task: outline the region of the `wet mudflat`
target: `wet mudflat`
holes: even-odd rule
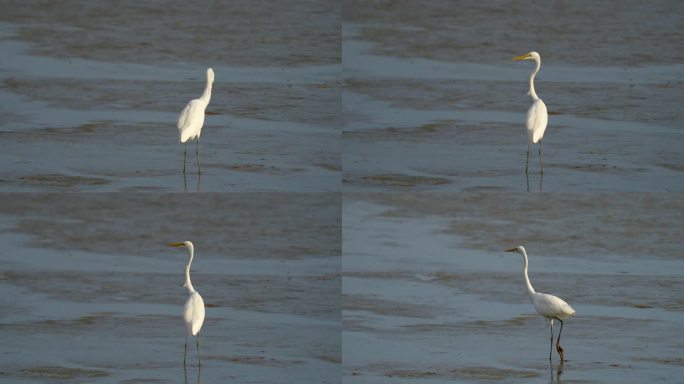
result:
[[[340,330],[340,197],[334,194],[204,194],[191,199],[181,194],[152,195],[92,194],[5,194],[0,209],[0,236],[3,241],[1,283],[2,289],[0,378],[14,382],[48,382],[61,379],[80,382],[107,383],[148,382],[339,383],[341,358]],[[187,294],[182,285],[187,251],[164,246],[167,242],[192,240],[197,248],[191,275],[194,287],[202,294],[207,308],[200,340],[202,367],[197,369],[194,339],[188,347],[188,372],[182,366],[185,331],[181,314]]]
[[[684,287],[684,266],[681,256],[682,210],[684,202],[679,194],[555,194],[547,196],[490,192],[403,194],[345,194],[343,208],[343,379],[350,383],[525,382],[678,382],[684,362],[681,358],[682,342],[675,336],[684,321],[684,302],[679,294]],[[526,294],[522,277],[523,257],[502,251],[518,244],[526,246],[530,260],[530,277],[535,290],[559,295],[575,308],[578,316],[566,320],[562,338],[566,361],[561,367],[554,349],[553,366],[548,363],[549,324],[536,313]]]
[[[310,2],[296,6],[284,1],[265,7],[246,1],[195,7],[190,12],[184,2],[148,3],[117,7],[100,1],[39,5],[27,2],[5,3],[0,18],[0,137],[3,141],[1,190],[6,191],[171,191],[196,190],[213,192],[270,191],[338,191],[340,184],[340,80],[339,5],[335,2]],[[216,77],[200,143],[203,172],[199,181],[195,162],[195,142],[189,148],[189,174],[183,179],[183,146],[178,143],[176,121],[185,104],[203,93],[206,67],[213,67]]]
[[[634,1],[593,4],[586,2],[563,2],[529,12],[529,4],[462,2],[457,6],[445,0],[427,4],[406,1],[387,4],[347,1],[343,10],[343,119],[343,184],[346,191],[432,190],[445,191],[479,190],[534,191],[683,191],[684,159],[682,153],[684,117],[679,106],[683,98],[684,58],[677,47],[682,36],[681,21],[674,15],[683,13],[681,2],[665,1],[652,6]],[[545,174],[541,181],[536,146],[532,148],[529,180],[524,173],[526,151],[525,114],[531,102],[527,95],[528,77],[534,66],[529,62],[512,62],[511,57],[534,50],[541,52],[542,68],[536,79],[536,90],[549,109],[549,123],[543,143]]]

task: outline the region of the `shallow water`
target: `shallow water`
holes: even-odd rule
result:
[[[679,294],[684,286],[684,271],[681,257],[682,201],[679,195],[659,194],[630,194],[614,196],[563,195],[541,199],[529,195],[493,193],[445,194],[345,194],[343,208],[343,328],[342,353],[345,382],[474,382],[626,382],[679,381],[682,370],[681,341],[672,337],[684,320],[684,302]],[[518,243],[526,246],[530,259],[530,277],[536,290],[560,295],[576,309],[578,316],[566,320],[562,339],[567,361],[560,367],[555,350],[553,366],[548,363],[549,324],[536,314],[524,291],[521,256],[502,252]],[[524,215],[511,207],[531,207]]]
[[[591,64],[620,66],[641,65],[647,63],[680,64],[682,57],[679,42],[684,33],[681,29],[683,5],[676,1],[664,1],[648,4],[634,0],[605,2],[597,4],[588,0],[555,2],[544,6],[522,3],[496,1],[484,3],[474,0],[460,1],[457,6],[451,1],[433,1],[428,5],[407,0],[394,1],[391,5],[380,2],[366,2],[359,0],[345,0],[343,14],[345,26],[351,23],[363,24],[362,38],[377,43],[373,50],[374,54],[406,58],[424,58],[442,61],[461,61],[465,58],[482,58],[484,62],[498,61],[503,51],[508,61],[515,53],[524,53],[533,49],[551,54],[563,62],[585,65]]]
[[[187,12],[182,2],[147,3],[129,7],[113,7],[91,2],[41,6],[20,1],[4,5],[0,21],[0,106],[0,138],[6,144],[0,158],[2,175],[1,191],[105,192],[120,191],[203,191],[216,192],[269,191],[326,192],[340,190],[339,88],[340,84],[339,3],[318,1],[296,6],[283,2],[266,7],[248,1],[214,5]],[[185,104],[203,92],[206,67],[212,66],[217,74],[201,140],[202,179],[198,178],[194,155],[195,145],[191,143],[187,178],[182,176],[183,146],[178,144],[176,121]],[[292,23],[288,20],[297,17],[307,22]]]
[[[635,2],[606,3],[562,2],[535,10],[532,24],[527,4],[465,2],[455,6],[449,2],[431,2],[429,7],[409,2],[397,2],[391,6],[351,1],[344,8],[343,33],[344,86],[343,91],[343,184],[345,191],[421,191],[425,190],[458,191],[477,189],[516,191],[577,192],[590,191],[684,191],[683,171],[684,118],[679,107],[683,98],[684,58],[678,48],[682,35],[680,15],[683,7],[677,2],[660,2],[653,6]],[[530,176],[526,181],[524,172],[527,143],[524,128],[525,113],[529,105],[527,78],[533,67],[529,62],[511,62],[512,57],[534,49],[542,54],[542,68],[536,79],[536,90],[549,109],[549,124],[543,141],[544,181],[540,180],[537,145],[531,149]],[[646,13],[655,16],[645,21]]]
[[[144,380],[181,382],[185,375],[182,364],[184,334],[181,313],[186,294],[182,286],[186,251],[165,247],[166,242],[193,239],[197,253],[192,268],[193,285],[202,295],[208,309],[200,340],[202,358],[201,381],[206,382],[232,381],[258,383],[283,382],[330,383],[339,382],[340,372],[340,199],[336,194],[295,195],[273,194],[249,195],[205,195],[189,204],[184,194],[151,195],[93,194],[4,194],[0,217],[0,235],[3,245],[3,269],[0,278],[3,293],[0,318],[2,332],[0,376],[12,381],[43,382],[51,377],[101,383],[139,382]],[[188,349],[188,382],[198,382],[194,339]]]
[[[530,11],[527,3],[463,1],[230,1],[189,8],[179,0],[112,6],[106,1],[34,2],[5,0],[0,19],[0,215],[3,269],[0,273],[0,379],[21,382],[69,381],[107,383],[162,382],[318,383],[521,382],[680,382],[683,346],[677,337],[684,319],[682,251],[684,171],[682,95],[684,72],[682,1],[555,2]],[[548,325],[535,314],[522,289],[520,259],[501,251],[517,244],[528,246],[532,284],[569,300],[579,314],[566,322],[562,336],[568,362],[547,364]],[[183,329],[180,317],[185,253],[163,245],[183,238],[195,241],[198,254],[192,276],[208,307],[201,343],[203,366],[198,370],[191,344],[188,370],[182,368]],[[512,62],[510,58],[534,49],[542,53],[543,65],[535,86],[551,112],[544,144],[544,176],[538,172],[537,147],[532,149],[529,177],[524,176],[528,62]],[[201,142],[202,176],[197,173],[192,142],[187,175],[181,174],[183,147],[177,143],[176,119],[187,101],[201,94],[209,65],[217,72]]]

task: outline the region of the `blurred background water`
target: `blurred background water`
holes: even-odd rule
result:
[[[96,383],[177,382],[207,382],[274,383],[280,382],[339,383],[341,358],[340,327],[340,197],[335,194],[206,194],[200,195],[168,194],[140,194],[128,196],[118,194],[4,194],[0,212],[0,238],[3,245],[0,284],[3,293],[0,305],[0,380],[11,382],[44,382],[54,379]],[[206,320],[200,334],[201,372],[197,369],[194,339],[189,340],[187,374],[182,365],[185,330],[181,312],[188,294],[183,287],[187,251],[165,246],[167,242],[193,240],[196,251],[191,273],[194,288],[203,296],[206,306]]]
[[[326,192],[339,190],[340,172],[339,90],[340,86],[340,4],[333,1],[283,2],[253,1],[187,3],[179,1],[163,2],[125,2],[115,6],[105,1],[52,2],[48,1],[4,1],[0,22],[0,138],[5,144],[1,155],[2,191],[172,191],[195,190],[215,192],[268,191]],[[201,153],[205,168],[200,181],[193,166],[186,180],[182,176],[183,147],[178,144],[176,121],[187,101],[199,97],[204,88],[206,67],[215,69],[216,79],[202,137]]]
[[[404,382],[679,382],[682,344],[675,336],[682,323],[682,215],[684,120],[682,113],[684,6],[680,1],[561,1],[539,4],[505,1],[210,1],[205,2],[7,1],[0,12],[0,215],[2,308],[0,312],[0,380],[31,382],[62,380],[89,382]],[[562,367],[546,363],[548,328],[526,299],[520,277],[521,259],[500,252],[517,244],[528,246],[534,287],[561,295],[579,311],[563,331],[568,362]],[[183,331],[179,313],[186,294],[180,286],[186,254],[163,246],[169,241],[195,240],[198,256],[191,276],[209,307],[202,337],[203,369],[181,367]],[[543,56],[535,87],[551,112],[544,144],[545,175],[540,176],[534,147],[529,177],[524,176],[528,62],[511,62],[512,57],[535,49]],[[187,177],[181,174],[183,150],[177,139],[176,119],[187,101],[201,95],[210,65],[217,74],[202,136],[202,178],[191,160]],[[203,192],[193,198],[171,192]]]
[[[593,191],[683,191],[683,116],[680,109],[684,68],[680,42],[683,37],[682,2],[668,1],[649,3],[634,1],[607,2],[561,1],[550,4],[496,1],[373,2],[349,1],[343,6],[343,119],[343,183],[345,191],[487,190],[572,192]],[[541,53],[542,67],[536,78],[536,90],[549,109],[549,124],[543,141],[546,167],[542,181],[536,156],[531,157],[531,177],[525,178],[524,167],[527,145],[524,122],[531,100],[526,95],[531,62],[512,62],[510,58],[533,50]]]
[[[682,243],[684,202],[679,194],[511,194],[491,192],[448,193],[346,193],[343,206],[343,326],[342,349],[344,383],[404,383],[499,382],[522,383],[566,382],[680,382],[682,369],[682,342],[676,335],[684,320]],[[503,251],[519,244],[526,247],[529,257],[529,276],[536,291],[557,295],[571,304],[578,314],[566,320],[561,338],[567,361],[561,366],[554,350],[553,365],[549,365],[549,323],[535,312],[526,292],[522,275],[523,258]]]

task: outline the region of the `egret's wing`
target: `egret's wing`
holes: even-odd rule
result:
[[[548,122],[548,114],[546,106],[540,98],[532,104],[527,114],[527,129],[530,134],[530,138],[533,143],[537,143],[542,138]]]
[[[191,323],[194,315],[195,310],[193,296],[190,296],[186,302],[184,306],[183,314],[183,318],[186,323]]]
[[[205,309],[203,300],[201,296],[195,291],[188,299],[185,304],[183,316],[185,322],[188,326],[189,330],[191,330],[191,334],[195,336],[202,326],[204,320],[205,314]]]
[[[195,309],[194,315],[195,319],[192,330],[193,334],[197,334],[200,330],[203,324],[205,317],[205,306],[202,297],[198,294],[196,294],[197,299],[197,303]]]
[[[192,102],[191,100],[184,108],[181,113],[178,120],[177,125],[177,129],[181,130],[186,126]]]
[[[562,319],[568,316],[574,315],[575,311],[563,300],[556,296],[537,292],[532,299],[537,312],[546,317],[551,318],[560,318]]]
[[[202,101],[198,99],[194,99],[189,102],[183,110],[178,120],[178,129],[183,130],[192,126],[204,120],[204,116],[206,105]]]

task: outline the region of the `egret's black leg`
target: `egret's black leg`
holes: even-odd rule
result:
[[[187,142],[185,143],[184,158],[184,163],[183,172],[184,174],[186,173],[186,169],[187,153]]]
[[[527,158],[526,162],[526,166],[525,173],[528,174],[529,155],[530,153],[530,143],[528,142]]]
[[[201,173],[199,174],[198,175],[196,189],[197,192],[200,192],[201,178]]]
[[[563,363],[564,359],[564,351],[562,347],[560,345],[560,339],[563,327],[563,321],[561,320],[559,320],[561,324],[561,328],[559,332],[559,335],[557,339],[556,348],[558,353],[560,357],[560,362]]]
[[[543,171],[542,154],[542,140],[540,140],[539,143],[539,154],[540,166],[541,172],[543,175]]]
[[[550,348],[549,357],[550,364],[552,360],[553,338],[553,320],[552,318],[550,322],[551,328]]]
[[[186,366],[186,362],[187,348],[187,333],[186,335],[185,345],[184,352],[184,367]]]
[[[198,362],[198,366],[201,366],[201,362],[199,348],[199,332],[197,335],[197,348]]]
[[[196,152],[198,168],[198,173],[201,174],[201,170],[199,154],[199,138],[197,139],[196,148]]]

